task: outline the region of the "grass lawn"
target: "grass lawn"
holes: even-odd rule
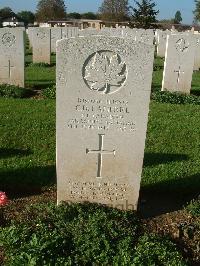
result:
[[[174,222],[179,231],[181,226],[187,222],[186,226],[191,229],[191,224],[195,228],[197,221],[193,221],[191,217],[183,208],[189,201],[198,196],[200,188],[200,106],[190,104],[182,105],[162,103],[151,101],[142,180],[141,195],[139,208],[145,217],[157,216],[165,214],[159,221],[144,221],[157,232],[159,227],[163,228],[164,225],[171,227],[171,235],[174,239]],[[0,98],[0,190],[5,191],[11,200],[27,197],[27,202],[34,196],[40,195],[43,190],[53,188],[56,183],[55,161],[56,157],[55,128],[55,100],[33,99],[10,99]],[[31,63],[31,53],[26,54],[26,87],[41,90],[55,83],[55,55],[52,55],[52,66],[39,66]],[[189,256],[196,261],[200,261],[198,254],[198,245],[200,239],[191,238],[174,240],[182,249],[186,248],[188,252],[185,256]],[[154,90],[161,88],[163,65],[163,59],[157,57],[155,61],[152,86]],[[162,244],[162,241],[153,239],[149,240],[143,236],[142,240],[137,240],[139,244],[137,256],[147,251],[143,248],[148,244],[147,250],[157,247],[155,241]],[[86,243],[90,245],[87,235],[98,229],[97,220],[98,215],[102,215],[97,209],[97,213],[92,213],[89,222],[90,233],[85,232]],[[196,72],[193,76],[192,93],[198,96],[200,92],[200,73]],[[79,223],[71,222],[71,215],[64,217],[68,220],[69,226],[78,232],[82,230]],[[45,223],[48,215],[37,221],[39,225],[42,220],[41,226],[44,226],[44,230],[36,234],[38,238],[47,230]],[[182,209],[181,216],[169,217],[166,213]],[[13,204],[12,210],[8,209],[8,217],[12,217],[19,213]],[[126,242],[119,242],[123,246],[122,251],[130,250],[128,237]],[[191,211],[199,214],[199,203],[190,206]],[[78,216],[77,211],[72,213],[76,219],[86,219],[83,212]],[[119,257],[115,257],[116,261],[123,257],[123,261],[128,261],[121,252],[121,247],[118,253]],[[54,220],[54,211],[51,205],[49,212]],[[174,248],[169,243],[169,249],[166,254],[170,254]],[[77,238],[78,243],[84,250],[84,245],[79,243],[85,239]],[[81,255],[81,263],[86,259],[83,255],[87,250]],[[198,233],[194,234],[199,237],[199,229],[200,223],[198,219]],[[57,227],[57,221],[52,220],[53,226]],[[31,240],[37,247],[36,238]],[[159,249],[159,253],[165,253],[164,249]],[[98,257],[99,261],[105,261],[103,257]],[[70,235],[71,239],[76,240],[76,236]],[[58,224],[63,231],[63,223]],[[1,262],[1,245],[0,247],[0,264]],[[148,259],[151,252],[146,254]],[[126,225],[129,233],[129,224]],[[39,207],[39,212],[44,209]],[[60,265],[65,265],[59,260]],[[59,238],[63,241],[61,234]],[[168,245],[166,241],[163,246]],[[153,222],[157,226],[152,226]],[[24,230],[28,230],[25,225]],[[111,235],[117,233],[113,231]],[[99,253],[99,249],[94,252]],[[164,263],[163,265],[173,265]]]
[[[25,77],[25,87],[29,88],[40,89],[46,88],[55,84],[56,74],[55,75],[56,70],[56,66],[55,62],[56,60],[56,56],[54,55],[51,56],[51,64],[50,66],[42,67],[36,64],[32,64],[31,62],[32,60],[31,55],[27,55],[29,56],[26,56],[26,60]]]

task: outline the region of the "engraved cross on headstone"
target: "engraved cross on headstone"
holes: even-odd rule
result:
[[[181,67],[180,65],[178,70],[174,70],[175,74],[176,72],[178,76],[177,77],[177,84],[181,83],[180,82],[180,78],[181,74],[184,74],[186,72],[182,71],[181,72]]]
[[[105,134],[99,134],[99,148],[98,150],[94,150],[86,149],[86,154],[98,154],[98,165],[97,174],[97,178],[102,178],[101,174],[102,174],[103,157],[103,155],[114,155],[115,157],[116,151],[114,150],[110,151],[108,150],[104,150],[104,138]]]
[[[8,60],[8,65],[7,65],[3,67],[8,68],[8,78],[10,79],[11,78],[12,68],[14,68],[14,66],[12,65],[10,60]]]

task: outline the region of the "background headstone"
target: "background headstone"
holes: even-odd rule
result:
[[[57,43],[57,187],[58,203],[62,201],[81,202],[87,201],[100,203],[122,209],[136,209],[138,200],[142,169],[150,98],[154,53],[154,47],[125,38],[98,36],[81,37],[62,40]]]
[[[149,29],[145,30],[146,29],[137,29],[135,33],[135,40],[138,41],[143,42],[147,44],[152,45],[154,42],[154,34],[153,30]]]
[[[24,45],[25,39],[24,37],[25,33],[23,29],[19,29],[3,28],[4,29],[0,29],[0,83],[3,84],[9,84],[24,87],[24,77],[25,57],[25,47]]]
[[[33,32],[34,28],[33,27],[29,27],[27,31],[29,42],[29,47],[32,48],[33,38]]]
[[[55,53],[56,51],[56,43],[57,41],[62,39],[62,28],[60,27],[53,27],[55,28],[51,28],[51,52]]]
[[[77,37],[79,33],[79,31],[78,27],[63,27],[62,30],[62,39],[73,37]]]
[[[87,36],[100,35],[102,34],[100,30],[95,29],[91,28],[92,29],[88,28],[86,29],[80,30],[79,32],[79,36],[83,37]]]
[[[100,34],[104,36],[117,37],[123,37],[123,29],[119,28],[103,28],[102,30],[101,28]]]
[[[51,60],[51,29],[47,28],[34,28],[34,30],[32,30],[32,37],[33,55],[33,62],[36,63],[45,63],[50,64]]]
[[[174,34],[167,37],[167,45],[166,56],[164,65],[164,69],[162,86],[162,90],[165,91],[165,90],[173,92],[179,92],[187,94],[191,93],[190,92],[192,79],[194,63],[195,44],[195,40],[192,34]]]
[[[197,33],[193,35],[195,39],[195,50],[194,65],[194,70],[197,71],[200,69],[200,34],[198,33],[197,35]]]
[[[134,29],[126,28],[124,29],[123,30],[123,37],[128,38],[133,38],[131,39],[136,40],[136,33],[137,29],[133,28]]]
[[[165,57],[166,48],[167,40],[167,36],[171,34],[171,32],[167,30],[166,31],[158,30],[157,31],[157,56],[161,57]]]

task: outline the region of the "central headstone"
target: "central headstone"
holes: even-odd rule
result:
[[[58,203],[62,201],[75,202],[94,202],[104,204],[121,209],[136,209],[138,200],[142,169],[150,98],[154,52],[154,47],[143,43],[139,43],[130,39],[100,36],[81,37],[62,40],[57,43],[57,175]]]

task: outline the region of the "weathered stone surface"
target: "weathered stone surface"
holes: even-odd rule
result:
[[[45,63],[50,64],[51,48],[51,29],[49,28],[34,28],[32,31],[32,37],[33,55],[33,62],[36,63]]]
[[[153,67],[154,47],[128,39],[122,38],[99,36],[81,37],[62,40],[57,43],[57,187],[58,203],[62,201],[77,202],[82,202],[86,201],[99,203],[122,209],[136,209],[138,200],[142,170],[148,115]]]
[[[56,43],[57,41],[62,39],[62,28],[60,27],[53,27],[55,28],[51,28],[51,52],[55,53],[56,51]]]
[[[167,37],[167,45],[166,56],[165,60],[163,77],[162,88],[163,91],[179,92],[183,93],[188,94],[190,93],[192,78],[194,62],[195,40],[192,34],[173,34]]]
[[[24,87],[24,80],[25,54],[24,49],[25,51],[24,42],[24,33],[25,33],[23,29],[19,29],[3,28],[4,29],[0,29],[0,83],[3,84],[9,84]]]

